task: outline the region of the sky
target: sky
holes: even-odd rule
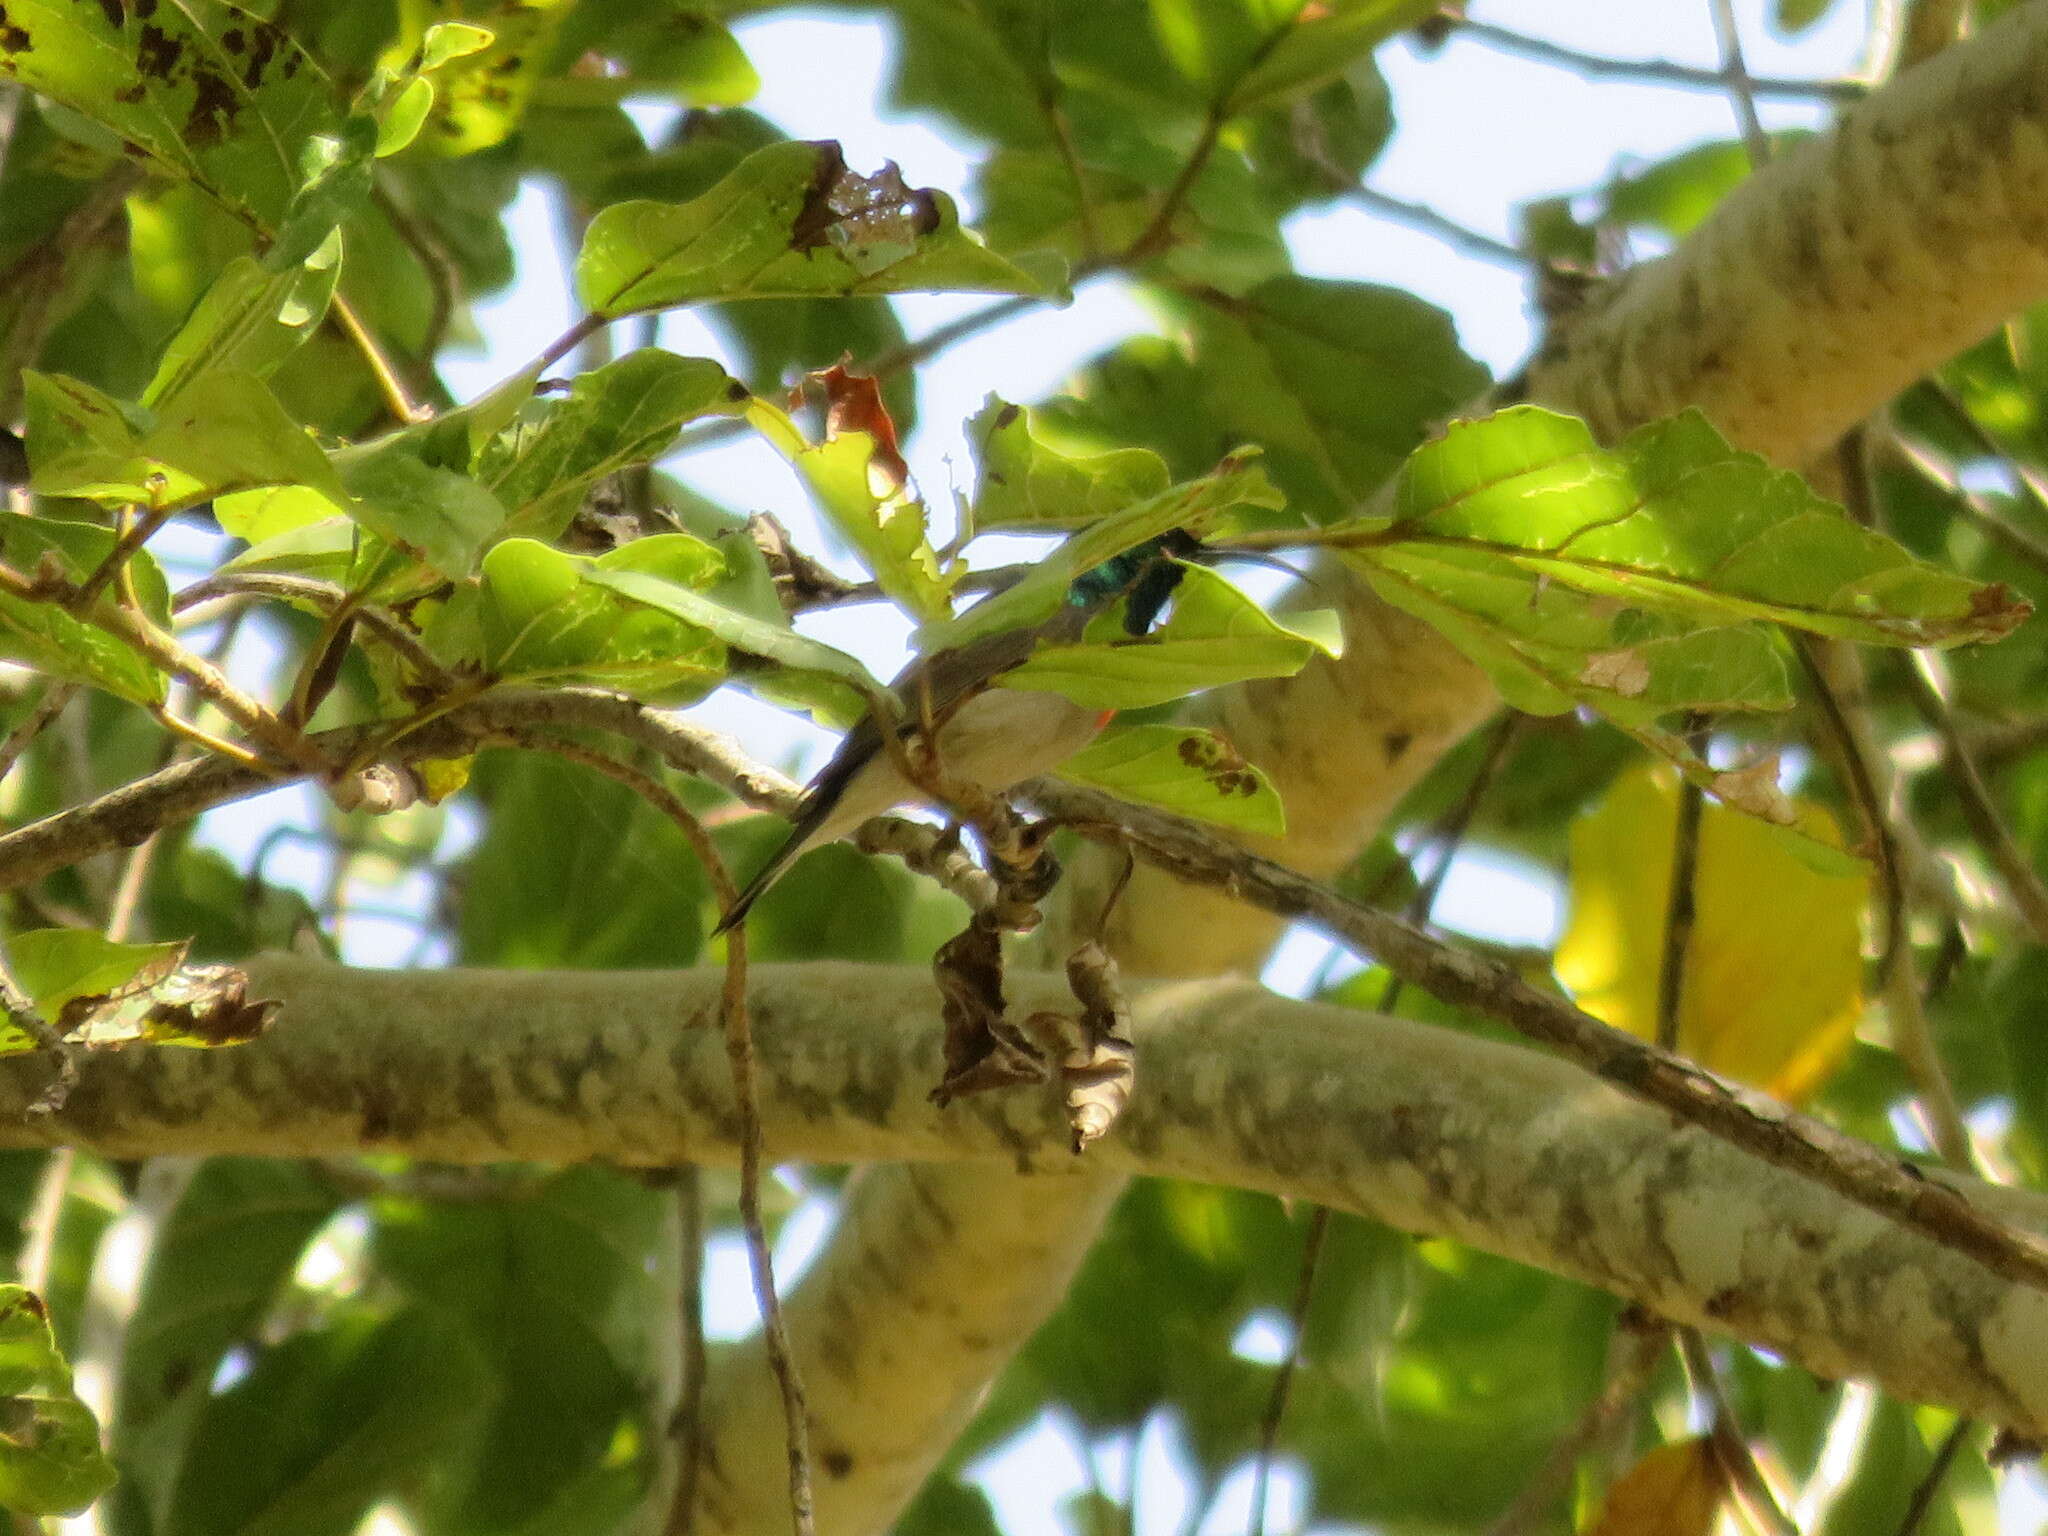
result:
[[[1615,173],[1738,132],[1731,102],[1718,92],[1585,78],[1457,35],[1434,52],[1396,41],[1379,55],[1395,95],[1396,135],[1367,177],[1369,186],[1510,243],[1522,203],[1597,188]],[[951,191],[971,224],[974,149],[923,123],[877,115],[887,47],[876,26],[839,14],[767,16],[735,28],[764,82],[754,107],[795,137],[838,139],[857,170],[896,160],[909,183]],[[990,391],[1026,403],[1055,392],[1080,363],[1125,336],[1152,330],[1150,317],[1122,285],[1105,281],[1086,287],[1067,310],[1041,311],[956,346],[922,370],[920,428],[906,447],[916,480],[935,503],[972,474],[960,426]],[[1534,332],[1523,274],[1350,204],[1298,215],[1286,230],[1301,272],[1398,285],[1447,309],[1466,349],[1503,375],[1527,353]],[[1015,1536],[1063,1531],[1060,1503],[1090,1484],[1139,1490],[1139,1536],[1179,1531],[1189,1512],[1170,1425],[1100,1456],[1092,1479],[1065,1428],[1043,1422],[974,1468]],[[1599,54],[1718,66],[1708,0],[1474,0],[1474,18]],[[542,195],[528,188],[513,211],[521,274],[514,288],[477,306],[484,347],[443,369],[459,398],[471,398],[531,357],[570,322],[556,219]],[[1553,885],[1496,857],[1460,857],[1437,911],[1446,924],[1508,941],[1549,943],[1562,923]],[[1859,67],[1867,0],[1837,0],[1827,20],[1793,40],[1779,36],[1766,16],[1770,0],[1736,0],[1747,66],[1757,75],[1834,78]],[[744,442],[690,459],[685,476],[698,489],[738,511],[774,510],[815,550],[801,488],[783,461],[761,443]],[[762,706],[722,698],[704,713],[768,760],[805,770],[821,762],[827,739]],[[900,662],[906,625],[873,608],[823,617],[811,628],[888,676]],[[283,795],[208,817],[207,835],[241,857],[283,819],[318,826],[318,807]],[[738,1244],[718,1245],[709,1261],[713,1334],[734,1338],[755,1325]],[[415,938],[409,921],[351,916],[344,948],[359,963],[400,963]],[[829,1230],[829,1205],[809,1198],[783,1228],[778,1270],[790,1282]],[[1327,945],[1299,934],[1282,947],[1266,979],[1291,992],[1331,961]],[[907,296],[898,302],[912,336],[987,302],[969,296]],[[425,887],[356,880],[350,901],[403,915],[419,910]],[[1245,1530],[1249,1479],[1235,1478],[1200,1527],[1202,1535]],[[659,342],[683,354],[724,356],[704,326],[685,315],[665,318]],[[1239,1340],[1252,1358],[1277,1359],[1285,1324],[1261,1318]],[[1819,126],[1817,107],[1774,100],[1760,105],[1769,128]],[[325,873],[289,845],[270,860],[271,875],[321,885]],[[1268,1529],[1291,1530],[1299,1484],[1282,1473],[1269,1509]],[[455,816],[441,854],[451,857],[466,834]],[[651,107],[645,123],[658,130],[664,111]]]

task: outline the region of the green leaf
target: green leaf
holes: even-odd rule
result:
[[[1149,707],[1213,687],[1256,678],[1294,675],[1318,651],[1335,654],[1324,625],[1315,625],[1315,636],[1283,626],[1225,579],[1199,566],[1186,566],[1168,620],[1150,635],[1133,639],[1124,634],[1120,608],[1095,621],[1081,644],[1039,646],[1024,663],[999,678],[1000,686],[1055,691],[1088,707],[1111,709]]]
[[[785,672],[813,679],[824,679],[852,689],[871,704],[889,699],[886,689],[861,663],[846,654],[789,629],[726,606],[703,594],[638,569],[626,568],[606,557],[589,570],[587,579],[635,602],[671,615],[714,636],[736,650],[777,663]]]
[[[329,496],[305,486],[281,486],[228,494],[215,499],[212,510],[224,532],[255,545],[285,533],[342,516]]]
[[[268,375],[317,329],[325,316],[340,269],[343,248],[336,232],[299,266],[275,273],[248,256],[237,257],[220,272],[168,345],[140,404],[154,409],[174,403],[182,390],[218,369],[236,369],[260,378]]]
[[[891,169],[867,178],[849,171],[836,144],[790,141],[758,150],[703,196],[682,205],[634,201],[606,207],[590,224],[576,267],[577,292],[586,309],[608,318],[714,298],[800,298],[922,290],[1038,294],[1042,285],[961,230],[953,203],[942,193],[909,189]]]
[[[1120,449],[1098,454],[1068,455],[1042,441],[1031,412],[990,395],[982,410],[968,424],[969,441],[976,446],[978,476],[973,508],[973,526],[977,533],[1009,528],[1080,528],[1166,491],[1171,479],[1167,466],[1157,454],[1142,448]]]
[[[276,232],[302,180],[302,153],[313,137],[336,132],[341,115],[331,82],[306,50],[282,27],[222,0],[168,0],[146,11],[112,3],[82,4],[72,0],[7,0],[7,24],[0,31],[0,72],[101,125],[173,178],[192,181],[244,222],[264,232]]]
[[[1494,569],[1505,581],[1549,582],[1715,626],[1761,618],[1857,642],[1902,646],[1952,645],[2002,638],[2026,616],[2030,607],[2002,586],[1980,584],[1918,560],[1885,536],[1858,525],[1791,474],[1731,448],[1696,410],[1644,427],[1611,451],[1597,447],[1584,423],[1532,407],[1516,407],[1481,421],[1461,422],[1414,455],[1401,477],[1392,522],[1353,553],[1366,568],[1380,567],[1381,552],[1418,547],[1471,554],[1470,570]]]
[[[329,1180],[305,1164],[269,1159],[213,1158],[200,1165],[157,1230],[141,1279],[133,1316],[123,1333],[118,1406],[113,1416],[114,1444],[132,1495],[142,1500],[159,1526],[164,1518],[194,1424],[208,1401],[218,1365],[233,1345],[251,1336],[291,1276],[305,1248],[343,1201]]]
[[[709,413],[730,413],[749,396],[717,363],[646,348],[578,377],[567,397],[546,401],[532,419],[509,427],[485,448],[477,468],[478,480],[495,494],[510,514],[506,530],[550,540],[562,533],[592,483],[621,469],[657,460],[674,442],[683,425]]]
[[[519,4],[502,2],[467,8],[467,16],[488,22],[487,27],[464,26],[459,33],[446,30],[447,23],[431,29],[421,38],[422,74],[431,70],[434,95],[422,144],[433,153],[449,157],[467,156],[502,143],[518,130],[564,16],[573,10],[573,3],[555,0]],[[393,51],[408,52],[412,43],[402,37]]]
[[[568,1170],[486,1202],[383,1201],[378,1204],[372,1242],[379,1270],[422,1306],[462,1328],[492,1379],[476,1451],[446,1469],[431,1529],[484,1532],[591,1529],[557,1502],[607,1466],[643,1477],[645,1464],[618,1469],[620,1443],[645,1447],[662,1429],[650,1422],[658,1375],[647,1367],[666,1340],[660,1249],[674,1238],[666,1220],[672,1197],[623,1172],[586,1166]]]
[[[1245,761],[1230,744],[1206,730],[1162,724],[1139,724],[1112,731],[1059,766],[1059,776],[1099,787],[1119,797],[1256,835],[1279,836],[1285,832],[1285,818],[1279,795],[1263,771]]]
[[[1774,0],[1774,20],[1779,30],[1788,34],[1795,34],[1811,27],[1823,18],[1833,6],[1835,0]]]
[[[229,366],[194,376],[155,417],[110,399],[82,381],[25,371],[33,488],[43,495],[80,497],[108,506],[185,507],[234,491],[281,484],[302,484],[342,494],[327,457],[252,372]]]
[[[183,941],[147,944],[123,944],[106,939],[96,931],[81,929],[40,929],[18,934],[8,942],[8,958],[23,989],[38,1011],[52,1016],[74,999],[107,996],[152,985],[178,966],[186,952]]]
[[[0,594],[0,652],[56,679],[87,684],[134,703],[155,705],[164,699],[168,679],[134,651],[95,625],[71,616],[56,605]],[[0,517],[0,557],[15,571],[32,574],[50,565],[73,584],[85,581],[115,547],[115,533],[97,525],[34,517]],[[160,570],[145,550],[129,558],[133,584],[146,614],[161,626],[168,623],[169,594]],[[99,599],[104,604],[114,600],[110,592]]]
[[[916,618],[929,620],[948,613],[951,589],[963,570],[956,562],[944,566],[928,540],[926,507],[910,495],[899,466],[879,461],[877,437],[862,430],[838,430],[821,443],[811,444],[784,410],[758,398],[746,407],[747,421],[798,470],[832,527],[851,544],[882,590]]]
[[[1437,421],[1472,398],[1486,383],[1486,371],[1458,348],[1448,315],[1405,292],[1372,284],[1289,276],[1272,279],[1236,300],[1215,295],[1196,315],[1195,363],[1213,407],[1234,432],[1266,449],[1273,473],[1295,510],[1320,522],[1350,512],[1397,470]]]
[[[469,1439],[491,1396],[490,1381],[475,1347],[456,1324],[413,1306],[383,1320],[358,1310],[259,1352],[246,1376],[204,1403],[160,1536],[283,1536],[287,1533],[343,1533],[353,1530],[375,1500],[437,1473]]]
[[[431,438],[400,433],[384,440],[341,450],[333,456],[348,498],[345,509],[350,518],[389,544],[411,552],[442,576],[457,580],[473,573],[481,547],[506,524],[506,510],[489,489],[457,470],[428,462],[418,454],[431,448]]]
[[[617,969],[689,965],[697,959],[713,899],[700,864],[675,824],[629,789],[583,766],[541,753],[488,751],[478,756],[471,786],[488,811],[478,843],[462,865],[466,892],[455,928],[456,959],[464,965],[519,969]]]
[[[1284,503],[1248,452],[1228,459],[1211,475],[1173,487],[1078,532],[1054,549],[1015,585],[952,618],[924,625],[913,640],[925,655],[964,645],[985,636],[1036,627],[1058,610],[1076,578],[1118,554],[1177,529],[1198,536],[1228,512],[1241,507],[1277,509]]]
[[[264,265],[272,271],[289,271],[309,259],[333,234],[337,228],[367,207],[372,189],[373,165],[377,152],[379,128],[373,119],[359,114],[346,119],[335,132],[315,135],[307,140],[299,160],[303,178],[279,224],[276,240],[264,254]]]
[[[73,1391],[70,1368],[57,1350],[43,1303],[34,1293],[19,1285],[0,1285],[0,1507],[27,1515],[78,1514],[114,1484],[116,1473],[100,1449],[98,1422]]]
[[[422,76],[415,76],[399,86],[378,121],[378,133],[375,148],[375,158],[384,159],[405,149],[416,139],[435,102],[436,90],[432,80]]]
[[[702,628],[620,597],[600,576],[636,577],[664,590],[686,590],[643,570],[602,571],[531,539],[515,538],[496,543],[483,559],[477,610],[485,669],[501,679],[577,678],[603,682],[632,691],[685,689],[698,695],[725,675],[725,645]],[[635,542],[696,547],[721,571],[722,558],[685,534]],[[673,573],[694,576],[707,568],[686,551]],[[656,564],[657,551],[636,551],[636,559]]]
[[[1256,62],[1234,81],[1225,110],[1233,115],[1281,103],[1339,78],[1358,60],[1394,34],[1413,26],[1437,10],[1434,0],[1339,0],[1326,4],[1301,4],[1278,37],[1262,48]]]

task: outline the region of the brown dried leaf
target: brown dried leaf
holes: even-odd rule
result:
[[[1710,1536],[1727,1490],[1725,1474],[1708,1436],[1663,1445],[1648,1453],[1614,1484],[1598,1519],[1581,1536]]]
[[[961,933],[941,947],[933,959],[934,976],[941,993],[945,1033],[945,1076],[930,1098],[942,1108],[955,1097],[1023,1083],[1042,1081],[1046,1073],[1042,1056],[1005,1020],[1000,932],[987,915],[977,915]]]
[[[1130,1009],[1115,961],[1099,944],[1091,941],[1078,948],[1067,962],[1068,984],[1084,1008],[1078,1024],[1080,1038],[1072,1042],[1060,1065],[1075,1154],[1108,1133],[1126,1108],[1135,1086],[1135,1047],[1127,1037]]]
[[[185,966],[144,986],[128,988],[116,995],[74,998],[62,1008],[56,1025],[65,1036],[93,1050],[136,1043],[213,1047],[246,1043],[263,1033],[280,1004],[274,1000],[248,1000],[246,974],[232,966]]]

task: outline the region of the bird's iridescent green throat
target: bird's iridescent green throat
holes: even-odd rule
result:
[[[1178,528],[1124,551],[1079,575],[1069,588],[1066,601],[1071,606],[1089,609],[1128,594],[1129,599],[1125,614],[1125,630],[1135,638],[1146,634],[1180,581],[1183,569],[1179,561],[1200,552],[1200,542]]]

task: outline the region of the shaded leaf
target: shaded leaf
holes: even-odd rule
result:
[[[118,1405],[113,1418],[115,1445],[132,1496],[142,1499],[155,1522],[164,1519],[192,1428],[208,1399],[219,1364],[231,1348],[252,1334],[294,1271],[306,1246],[342,1203],[330,1182],[306,1165],[271,1159],[214,1158],[200,1165],[157,1230],[140,1282],[134,1314],[123,1334]]]
[[[1043,286],[961,230],[952,201],[942,193],[907,188],[892,166],[870,178],[850,172],[836,144],[790,141],[758,150],[703,196],[682,205],[635,201],[611,205],[592,220],[576,265],[577,294],[588,309],[607,318],[712,298],[845,296],[919,290],[1040,293]]]
[[[54,604],[0,594],[0,652],[54,678],[87,684],[132,702],[147,705],[162,702],[167,685],[165,676],[130,648],[95,625],[73,617]],[[0,555],[12,569],[28,575],[48,570],[72,583],[82,583],[115,548],[115,533],[97,525],[37,517],[0,517]],[[133,584],[145,614],[160,626],[168,624],[169,596],[162,574],[146,551],[138,551],[128,562]],[[114,595],[106,593],[99,602],[112,603]]]
[[[186,507],[226,493],[263,486],[305,484],[340,498],[340,485],[325,455],[253,372],[226,366],[189,379],[156,415],[111,399],[81,380],[24,372],[33,488],[44,495],[81,497],[107,506]]]
[[[1437,9],[1434,0],[1337,0],[1333,3],[1308,3],[1302,0],[1282,30],[1261,45],[1254,62],[1230,86],[1225,110],[1233,115],[1278,103],[1339,78],[1354,62],[1394,34],[1418,23]],[[1164,7],[1155,0],[1155,16]]]
[[[1278,836],[1285,832],[1285,817],[1278,794],[1263,771],[1243,759],[1229,743],[1204,730],[1161,724],[1141,724],[1112,731],[1061,764],[1057,772],[1062,777],[1096,786],[1131,801],[1163,807],[1182,815],[1261,835]]]
[[[488,1383],[475,1350],[458,1328],[414,1306],[382,1320],[357,1312],[262,1351],[241,1380],[204,1402],[160,1532],[165,1536],[217,1536],[221,1532],[288,1532],[340,1536],[353,1529],[375,1500],[440,1466],[469,1434],[487,1400]]]

